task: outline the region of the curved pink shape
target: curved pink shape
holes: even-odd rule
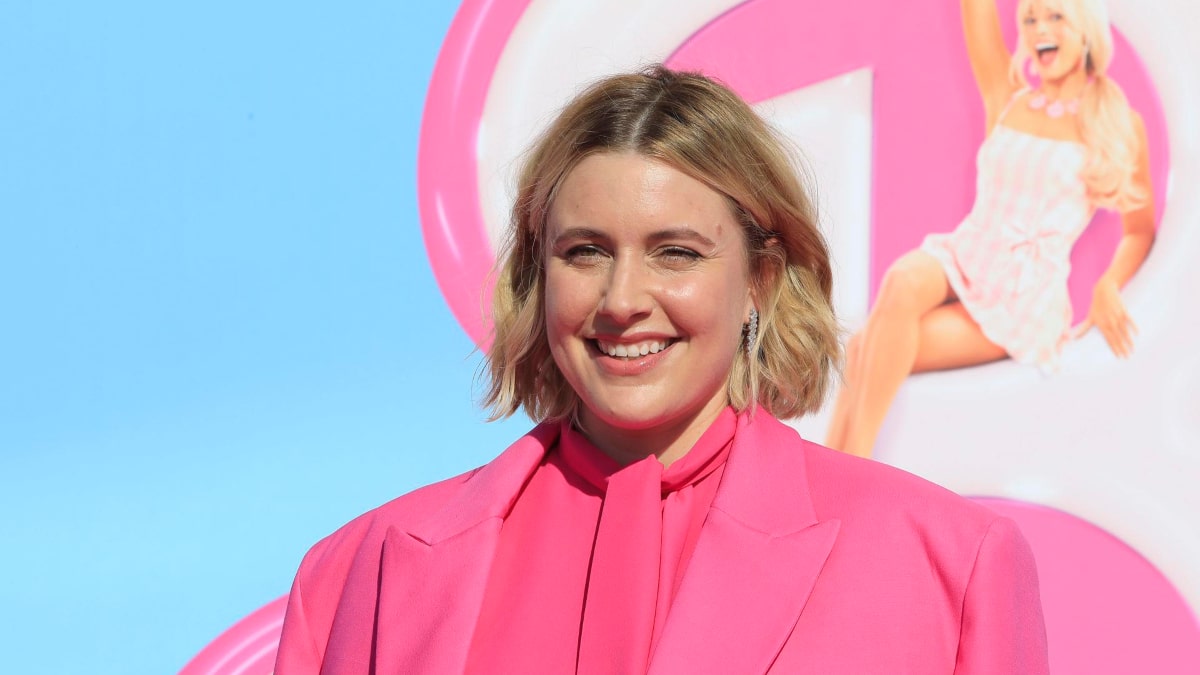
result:
[[[428,254],[440,289],[459,323],[478,345],[484,346],[488,332],[484,315],[485,299],[490,297],[489,273],[494,256],[483,219],[477,176],[476,141],[487,93],[499,56],[530,0],[465,0],[454,18],[434,68],[423,116],[418,152],[418,194],[421,223]]]
[[[1037,561],[1050,649],[1051,672],[1058,674],[1200,673],[1200,623],[1177,591],[1156,567],[1119,539],[1089,522],[1051,508],[1008,499],[976,498],[979,502],[1017,522],[1032,547]]]
[[[762,101],[863,67],[874,70],[873,107],[872,294],[890,263],[919,244],[926,233],[952,230],[969,211],[974,197],[975,154],[983,139],[983,111],[965,52],[958,9],[941,0],[829,2],[785,0],[750,0],[727,12],[696,33],[667,60],[672,67],[700,70],[719,77],[751,102]],[[1110,72],[1146,121],[1158,213],[1163,211],[1169,163],[1165,119],[1158,96],[1134,48],[1114,30],[1117,54]],[[1118,215],[1101,211],[1073,249],[1070,292],[1077,319],[1087,315],[1093,284],[1108,263],[1121,233]],[[1009,45],[1015,44],[1015,0],[1000,0],[1000,13]]]
[[[274,600],[255,611],[232,626],[205,647],[180,671],[180,675],[270,675],[274,666],[287,600],[287,595]]]

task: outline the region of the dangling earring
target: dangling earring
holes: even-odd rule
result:
[[[746,351],[749,354],[757,338],[758,330],[758,313],[756,309],[752,307],[750,314],[748,323],[745,329],[746,335]]]

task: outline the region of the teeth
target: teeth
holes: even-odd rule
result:
[[[665,349],[669,346],[669,341],[665,340],[650,340],[639,343],[630,345],[616,344],[600,341],[596,341],[600,350],[611,357],[623,358],[641,356],[659,352]]]
[[[1057,49],[1058,45],[1054,43],[1040,43],[1035,46],[1035,50],[1040,53],[1040,52],[1048,50]]]

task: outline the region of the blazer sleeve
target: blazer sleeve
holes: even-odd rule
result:
[[[1027,675],[1043,675],[1049,672],[1046,636],[1035,562],[1031,549],[1013,521],[1002,517],[993,521],[981,542],[965,593],[955,675],[989,675],[1003,673]]]
[[[293,584],[288,601],[273,673],[280,675],[302,675],[319,673],[321,666],[321,656],[306,614],[300,575],[298,574]]]

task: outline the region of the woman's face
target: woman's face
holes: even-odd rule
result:
[[[1039,0],[1032,0],[1020,20],[1020,36],[1033,59],[1034,69],[1043,81],[1059,80],[1078,69],[1084,69],[1084,47],[1085,39],[1082,33],[1068,22],[1058,4]]]
[[[600,447],[607,449],[604,441],[704,430],[727,404],[725,384],[752,306],[747,249],[742,231],[723,195],[672,167],[633,153],[599,153],[583,159],[564,179],[548,213],[545,261],[545,307],[548,339],[555,362],[581,400],[582,427]]]

